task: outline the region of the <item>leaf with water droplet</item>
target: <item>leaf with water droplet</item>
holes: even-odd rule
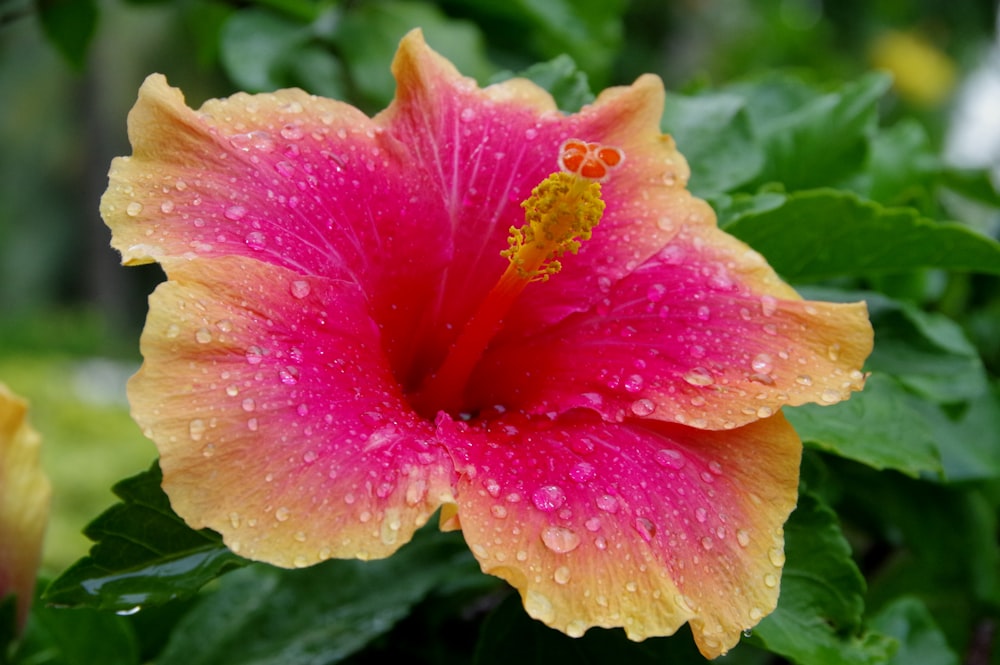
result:
[[[217,534],[208,530],[194,531],[173,512],[160,486],[162,478],[158,465],[154,464],[150,470],[120,482],[112,489],[122,502],[113,506],[88,525],[84,532],[95,543],[88,556],[75,563],[50,585],[42,597],[45,602],[59,605],[125,611],[138,606],[160,605],[170,600],[191,596],[206,583],[224,573],[248,563],[225,548]]]

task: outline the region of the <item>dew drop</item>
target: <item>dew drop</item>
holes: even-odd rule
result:
[[[537,591],[532,589],[527,591],[524,598],[524,605],[525,609],[529,615],[543,622],[548,623],[552,621],[555,615],[555,611],[551,602],[548,598]]]
[[[827,389],[822,392],[820,397],[822,402],[829,404],[836,403],[840,398],[840,394],[836,391],[832,389]]]
[[[180,330],[180,326],[175,323],[171,323],[168,327],[165,334],[168,339],[173,339],[179,336]]]
[[[165,214],[171,213],[174,209],[175,205],[173,201],[169,200],[166,200],[161,203],[160,208],[161,212]]]
[[[256,404],[253,398],[248,397],[242,400],[242,407],[245,412],[251,412],[255,410]]]
[[[800,375],[796,378],[796,382],[799,384],[807,387],[812,385],[813,381],[811,377],[807,375]]]
[[[776,312],[778,304],[777,300],[775,297],[768,295],[763,295],[760,299],[762,313],[766,316],[771,316]]]
[[[767,573],[764,577],[764,582],[767,587],[772,588],[776,587],[778,581],[776,576],[771,573]]]
[[[630,393],[635,393],[641,390],[644,384],[643,377],[637,374],[633,374],[626,378],[623,385],[626,391]]]
[[[562,585],[568,583],[571,576],[571,570],[566,566],[561,566],[556,569],[553,575],[553,578],[555,582]]]
[[[708,306],[702,305],[697,308],[696,313],[696,318],[701,321],[708,321],[711,316],[711,311]]]
[[[600,518],[595,516],[590,518],[585,522],[585,526],[589,531],[594,532],[598,531],[601,526],[601,522]]]
[[[312,450],[306,452],[303,456],[303,460],[306,464],[310,464],[316,461],[319,456],[317,452]]]
[[[194,441],[199,441],[202,439],[206,429],[205,421],[199,418],[190,421],[189,426],[189,432],[190,438]]]
[[[631,402],[630,409],[633,414],[639,417],[643,417],[648,416],[654,412],[656,408],[655,403],[651,400],[646,398],[642,398]]]
[[[231,397],[236,397],[239,393],[239,388],[236,384],[232,384],[227,386],[225,390],[227,395]]]
[[[615,497],[607,494],[605,494],[596,498],[596,503],[598,508],[603,511],[612,514],[616,513],[619,507],[619,502]]]
[[[748,546],[750,542],[750,538],[749,534],[746,530],[742,530],[737,531],[737,541],[740,546],[744,548]]]
[[[572,479],[578,482],[585,482],[591,479],[595,474],[595,469],[592,464],[585,462],[581,462],[573,466],[569,473],[569,474]]]
[[[841,351],[841,347],[839,343],[834,343],[828,347],[827,351],[827,355],[830,360],[835,362],[839,360],[840,355]]]
[[[766,353],[762,353],[755,355],[751,362],[751,366],[754,372],[765,374],[770,374],[774,369],[772,357]]]
[[[701,539],[701,544],[703,548],[707,551],[712,549],[714,545],[713,541],[710,537],[706,536]]]
[[[250,418],[247,422],[247,426],[250,431],[257,431],[259,427],[259,422],[257,418]]]
[[[212,341],[212,335],[210,331],[206,328],[202,327],[197,330],[195,334],[195,338],[198,343],[202,344],[206,344]]]
[[[545,546],[550,550],[556,553],[567,553],[577,548],[580,543],[580,537],[573,531],[567,528],[556,526],[550,526],[545,528],[540,536]]]
[[[460,113],[460,118],[463,122],[467,122],[472,121],[475,117],[475,111],[470,108],[464,108]]]
[[[754,607],[749,610],[748,616],[752,621],[756,621],[760,620],[763,616],[763,612],[759,607]],[[750,632],[749,629],[743,632],[746,636]]]
[[[709,371],[703,367],[698,366],[690,370],[683,375],[684,380],[691,385],[698,386],[707,386],[714,383],[714,379]]]
[[[680,451],[673,449],[659,449],[654,455],[654,460],[663,467],[675,470],[682,468],[685,465],[686,461],[683,455]]]
[[[762,406],[757,409],[756,413],[757,417],[762,419],[767,418],[773,415],[773,408],[768,406]]]
[[[234,221],[239,221],[248,213],[247,208],[238,205],[227,207],[223,213],[225,218]]]
[[[297,384],[299,375],[299,370],[293,366],[287,366],[279,371],[279,378],[282,384],[290,386]]]
[[[532,494],[532,501],[539,510],[546,512],[550,512],[559,508],[565,503],[566,498],[562,489],[555,485],[548,485],[539,488]]]
[[[138,216],[142,212],[143,208],[143,204],[133,201],[127,205],[126,210],[126,215],[133,217]]]
[[[299,125],[295,123],[290,123],[283,126],[280,131],[280,135],[287,140],[298,140],[304,137],[303,131]]]
[[[491,514],[495,517],[501,519],[505,518],[507,516],[508,512],[506,508],[502,505],[498,504],[491,507]]]
[[[700,507],[696,509],[695,514],[696,520],[700,523],[705,523],[707,519],[707,511],[704,507]]]
[[[279,507],[275,512],[275,519],[280,522],[284,522],[289,518],[290,512],[288,508],[284,507]]]
[[[708,467],[709,471],[716,475],[721,475],[723,471],[722,466],[718,461],[713,460],[708,463]]]
[[[261,231],[254,231],[247,234],[245,238],[245,244],[250,248],[256,251],[264,249],[267,243],[266,237]]]
[[[768,557],[772,564],[776,567],[782,567],[785,562],[785,555],[782,549],[778,548],[771,548],[768,552]]]
[[[291,295],[297,299],[301,299],[307,297],[311,290],[310,284],[304,280],[296,280],[291,282],[290,289]]]
[[[644,517],[637,517],[633,525],[635,529],[643,540],[648,543],[654,538],[656,531],[656,526],[652,521]]]

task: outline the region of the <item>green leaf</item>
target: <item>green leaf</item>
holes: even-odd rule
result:
[[[1000,274],[1000,243],[956,223],[938,222],[923,218],[911,209],[887,208],[846,192],[828,189],[819,189],[787,194],[782,205],[774,206],[774,193],[767,193],[769,208],[762,210],[752,210],[741,215],[721,214],[731,220],[725,227],[726,231],[743,240],[765,255],[777,272],[790,280],[807,281],[847,275],[856,276],[868,273],[887,273],[929,268]]]
[[[536,64],[518,73],[502,72],[491,78],[491,82],[499,82],[516,76],[529,79],[548,91],[554,98],[559,109],[568,113],[577,112],[584,105],[592,102],[594,98],[586,74],[578,69],[573,59],[564,54],[550,61]]]
[[[95,0],[37,0],[37,7],[40,20],[44,33],[66,60],[75,67],[82,70],[85,63],[88,49],[96,29],[98,18],[98,8]]]
[[[201,586],[229,570],[246,564],[245,560],[232,553],[223,545],[219,536],[210,530],[193,531],[171,510],[168,499],[160,487],[162,478],[158,465],[154,464],[151,470],[120,482],[113,489],[122,502],[112,507],[87,526],[84,532],[95,543],[89,555],[72,566],[50,585],[43,597],[46,602],[59,606],[89,607],[127,612],[145,605],[154,605],[193,595]]]
[[[353,86],[373,105],[383,107],[392,99],[395,89],[395,82],[389,67],[399,41],[409,30],[420,26],[429,45],[450,60],[464,74],[484,82],[495,72],[495,68],[486,57],[482,36],[475,24],[466,21],[449,18],[436,7],[422,2],[387,1],[375,3],[363,3],[344,13],[331,38],[347,65]]]
[[[941,454],[945,477],[951,481],[981,480],[991,478],[1000,478],[1000,384],[995,386],[969,401],[960,415],[953,419],[939,411],[932,421],[935,437]]]
[[[745,98],[756,141],[763,149],[766,161],[760,172],[747,188],[752,189],[770,182],[780,182],[789,190],[805,189],[827,185],[843,180],[862,167],[867,149],[867,140],[877,126],[877,102],[889,88],[891,81],[886,74],[872,73],[825,94],[800,84],[772,77],[762,81],[740,84],[726,89]]]
[[[11,665],[92,665],[96,663],[103,665],[137,665],[140,661],[138,647],[134,632],[126,619],[114,614],[87,609],[61,609],[46,607],[40,603],[35,603],[32,608],[25,634],[15,650]]]
[[[928,405],[904,390],[898,382],[883,374],[875,374],[869,378],[863,391],[852,396],[850,400],[829,406],[809,405],[784,409],[783,412],[805,442],[815,448],[857,461],[877,469],[894,469],[914,477],[924,473],[942,474],[942,466],[931,423],[924,416]]]
[[[865,192],[867,197],[888,206],[910,206],[929,214],[933,209],[934,195],[933,187],[934,181],[941,168],[941,159],[933,152],[928,136],[922,125],[912,118],[907,118],[894,125],[875,134],[870,143],[868,162],[865,172],[869,182]]]
[[[203,598],[179,623],[169,643],[157,661],[157,665],[286,665],[290,663],[326,664],[341,661],[387,631],[439,586],[459,575],[482,574],[458,533],[443,534],[430,527],[419,532],[413,541],[388,558],[374,561],[332,560],[307,569],[285,570],[257,564],[222,578],[217,589]]]
[[[687,160],[691,169],[690,188],[695,194],[703,197],[732,190],[753,180],[761,171],[765,162],[764,148],[754,139],[744,98],[725,92],[709,92],[691,96],[668,94],[661,122],[663,130],[673,136],[680,151]]]
[[[947,641],[923,602],[913,596],[903,596],[881,610],[870,622],[872,628],[897,640],[900,646],[887,665],[958,665],[960,659],[948,645]]]
[[[851,557],[851,550],[838,525],[836,515],[813,494],[800,495],[798,506],[785,526],[787,560],[784,568],[778,607],[754,629],[754,640],[773,652],[802,665],[856,665],[884,663],[893,647],[891,640],[877,633],[861,634],[865,581]]]
[[[233,12],[223,25],[220,37],[220,56],[223,67],[236,85],[250,92],[272,91],[289,85],[283,64],[300,48],[306,44],[310,36],[308,25],[285,17],[267,9],[249,8]]]

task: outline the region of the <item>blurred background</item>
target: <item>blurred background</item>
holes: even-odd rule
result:
[[[724,84],[776,69],[793,70],[812,82],[847,81],[875,68],[891,70],[896,83],[883,102],[884,118],[914,117],[936,151],[955,166],[1000,169],[1000,57],[996,0],[580,0],[452,0],[432,1],[192,0],[0,0],[0,380],[32,402],[31,419],[44,436],[44,462],[55,487],[54,516],[46,544],[45,570],[52,575],[85,553],[89,545],[79,530],[112,501],[112,482],[148,467],[156,452],[128,417],[123,384],[139,364],[138,337],[145,314],[145,298],[161,277],[158,267],[122,269],[97,210],[111,157],[129,153],[125,118],[144,76],[162,71],[196,108],[206,98],[292,86],[350,101],[370,113],[386,106],[394,90],[388,67],[398,38],[415,25],[423,27],[429,43],[482,83],[566,52],[587,75],[592,89],[629,82],[642,72],[660,73],[670,90],[684,91]],[[970,318],[962,321],[996,371],[1000,334]],[[995,212],[964,208],[963,220],[995,236],[999,224]]]

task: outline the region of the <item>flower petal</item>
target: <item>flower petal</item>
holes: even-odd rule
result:
[[[760,256],[744,244],[714,227],[714,222],[683,227],[663,250],[621,281],[607,286],[604,302],[585,314],[575,316],[528,338],[496,345],[483,361],[473,383],[486,389],[478,401],[484,404],[502,403],[541,412],[587,406],[610,420],[639,416],[710,429],[729,429],[773,414],[783,406],[814,402],[831,405],[863,387],[862,364],[872,349],[873,335],[864,303],[844,304],[804,301],[778,278]]]
[[[227,545],[239,554],[283,566],[307,565],[330,557],[374,558],[388,555],[405,542],[451,494],[452,462],[433,440],[433,428],[407,408],[380,348],[378,329],[369,316],[363,294],[350,282],[300,275],[280,267],[241,257],[163,261],[170,278],[150,298],[150,312],[141,342],[145,363],[128,387],[134,417],[160,450],[165,489],[175,510],[194,528],[209,527],[221,533]]]
[[[39,462],[40,436],[26,421],[27,404],[0,382],[0,600],[10,593],[17,595],[17,617],[19,627],[23,629],[34,594],[35,578],[40,563],[44,533],[49,514],[51,488]]]
[[[550,421],[509,418],[484,425],[485,431],[462,431],[461,424],[442,424],[442,440],[451,441],[461,474],[456,498],[463,532],[484,571],[504,578],[519,590],[530,615],[573,636],[592,626],[623,626],[631,640],[670,634],[689,621],[701,652],[710,658],[723,653],[776,606],[783,556],[782,525],[796,502],[801,443],[781,414],[734,431],[707,432],[655,421],[624,425],[606,424],[589,411],[579,410]]]

